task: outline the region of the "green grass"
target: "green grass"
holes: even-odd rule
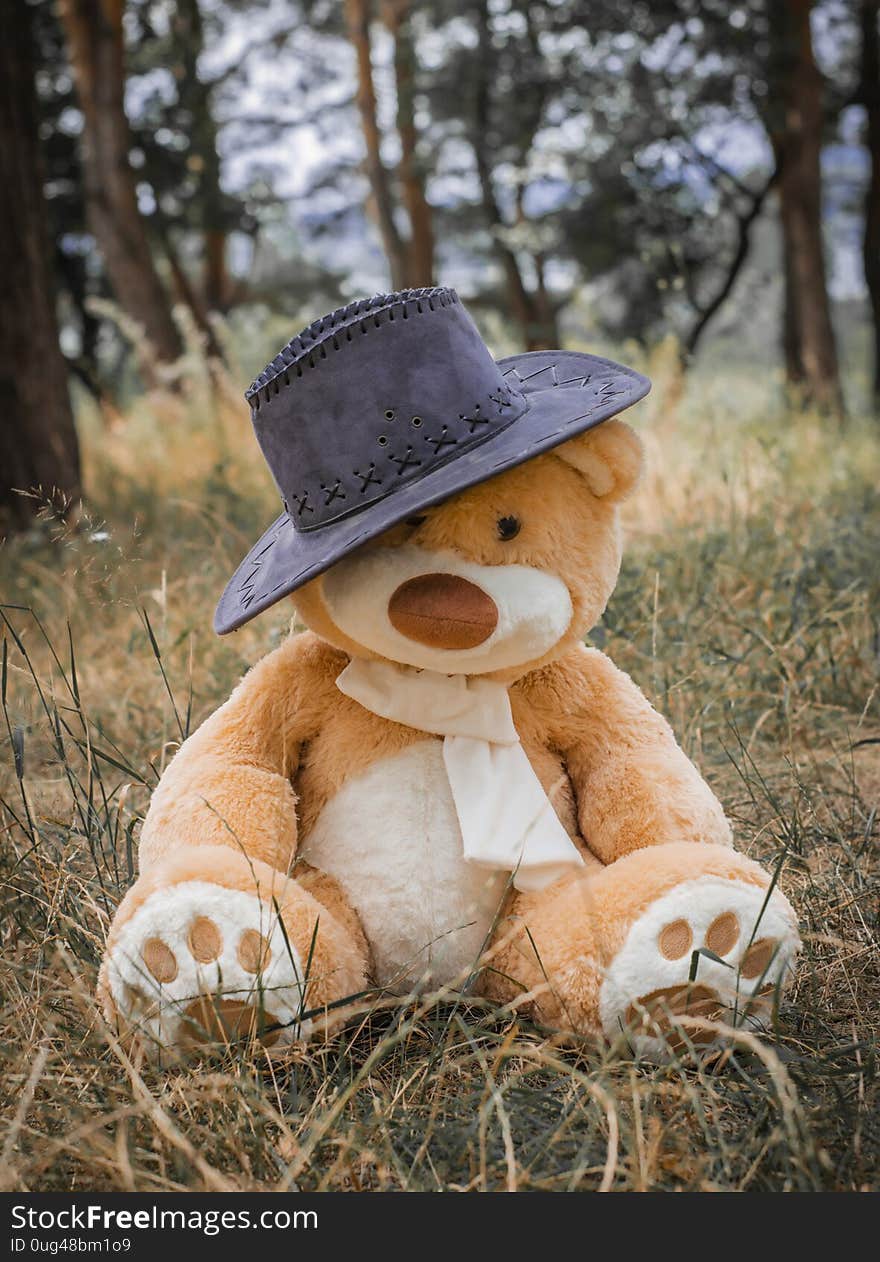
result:
[[[110,428],[83,411],[88,496],[87,515],[74,530],[50,522],[0,549],[0,587],[4,608],[0,744],[0,959],[0,1185],[10,1189],[580,1189],[854,1189],[877,1187],[880,1148],[877,805],[880,799],[878,431],[855,419],[844,433],[784,410],[774,383],[719,375],[681,387],[661,349],[651,366],[659,386],[636,420],[647,441],[652,470],[629,515],[630,544],[618,589],[594,638],[660,706],[725,803],[742,849],[772,866],[783,859],[782,882],[801,915],[805,947],[798,977],[763,1042],[744,1034],[719,1060],[654,1069],[634,1062],[625,1050],[565,1040],[488,1006],[449,998],[365,1012],[334,1041],[272,1064],[254,1049],[230,1048],[225,1057],[163,1070],[127,1058],[96,1010],[92,988],[111,913],[135,873],[137,835],[152,786],[182,737],[223,699],[238,676],[288,629],[289,608],[277,608],[229,640],[210,633],[212,603],[233,566],[274,511],[273,497],[254,453],[245,411],[192,385],[182,399],[144,398]]]

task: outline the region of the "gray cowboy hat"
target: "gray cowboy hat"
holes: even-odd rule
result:
[[[280,492],[284,510],[240,564],[221,597],[213,620],[217,634],[229,633],[321,573],[362,544],[409,517],[560,444],[631,406],[649,392],[649,379],[631,369],[593,355],[558,350],[525,353],[494,361],[454,289],[432,286],[358,300],[313,323],[286,346],[246,391],[256,436]]]

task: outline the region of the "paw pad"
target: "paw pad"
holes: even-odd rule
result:
[[[162,984],[172,983],[178,975],[178,962],[173,952],[160,938],[152,937],[145,942],[141,952],[144,964],[156,981]]]
[[[252,929],[246,929],[239,940],[237,952],[238,959],[245,972],[256,975],[269,965],[271,958],[271,949],[266,939],[259,931]]]
[[[741,971],[743,976],[750,980],[759,977],[766,971],[779,947],[778,943],[770,938],[763,938],[753,943],[746,952],[741,963]]]
[[[724,1013],[724,1005],[719,995],[712,988],[698,984],[685,984],[680,986],[661,988],[642,997],[629,1007],[626,1016],[626,1025],[636,1033],[664,1037],[668,1045],[679,1051],[686,1046],[687,1039],[677,1025],[683,1025],[691,1042],[701,1046],[714,1040],[716,1034],[712,1030],[696,1028],[687,1029],[689,1017],[709,1021],[718,1021]]]
[[[713,920],[706,933],[705,945],[716,954],[723,957],[733,949],[739,939],[740,929],[738,918],[733,911],[724,911]]]
[[[280,1024],[275,1016],[259,1007],[239,1000],[221,999],[211,996],[203,996],[187,1006],[183,1014],[183,1040],[190,1045],[217,1043],[228,1044],[237,1042],[258,1040],[266,1046],[273,1046],[278,1040],[281,1033]]]
[[[669,960],[676,960],[683,956],[690,950],[693,940],[693,934],[690,926],[685,919],[677,919],[664,927],[658,937],[658,945],[662,955]]]
[[[187,944],[193,957],[201,963],[209,963],[218,958],[222,952],[223,940],[220,930],[212,920],[201,915],[193,921],[187,936]]]

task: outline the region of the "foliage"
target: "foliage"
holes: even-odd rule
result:
[[[761,211],[776,168],[770,137],[780,126],[779,60],[769,0],[553,3],[548,0],[429,0],[412,8],[416,58],[413,123],[438,245],[438,271],[480,304],[510,309],[504,278],[512,258],[526,290],[548,290],[547,307],[562,310],[587,283],[598,296],[593,315],[599,332],[649,341],[672,328],[685,343],[725,298],[749,248],[750,215]],[[198,292],[209,269],[208,237],[221,233],[232,280],[219,288],[207,282],[203,302],[218,311],[239,303],[289,309],[317,290],[335,297],[387,285],[355,101],[355,69],[340,6],[316,0],[257,10],[245,0],[200,6],[197,0],[127,0],[127,106],[141,211],[151,226],[160,256],[171,250]],[[80,124],[51,5],[40,4],[39,21],[49,198],[54,210],[61,277],[92,377],[99,366],[96,322],[89,318],[84,298],[103,285],[100,264],[86,238],[75,150]],[[816,10],[817,52],[824,67],[828,151],[838,142],[838,122],[857,99],[858,17],[852,0],[820,0]],[[402,179],[400,138],[395,129],[394,55],[383,4],[375,4],[372,52],[384,162],[393,181]],[[826,163],[826,204],[850,214],[863,197],[864,171],[855,156],[846,170]],[[860,131],[847,123],[845,150],[852,152]],[[112,381],[114,366],[105,351],[103,377]]]

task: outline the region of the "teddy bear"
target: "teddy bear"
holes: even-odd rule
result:
[[[648,392],[648,380],[627,367],[581,352],[530,352],[495,361],[454,290],[435,287],[359,300],[316,321],[288,344],[247,391],[256,435],[282,497],[282,511],[237,570],[218,604],[214,629],[225,635],[285,597],[303,626],[249,671],[228,700],[181,745],[153,794],[139,841],[139,877],[116,910],[98,985],[108,1019],[156,1051],[256,1039],[272,1050],[332,1034],[364,994],[468,991],[519,1011],[547,1027],[622,1043],[647,1058],[714,1043],[730,1025],[762,1025],[792,974],[800,942],[794,911],[765,869],[733,849],[731,829],[718,800],[635,683],[587,640],[614,589],[621,561],[620,505],[637,485],[642,467],[641,441],[618,414]]]

